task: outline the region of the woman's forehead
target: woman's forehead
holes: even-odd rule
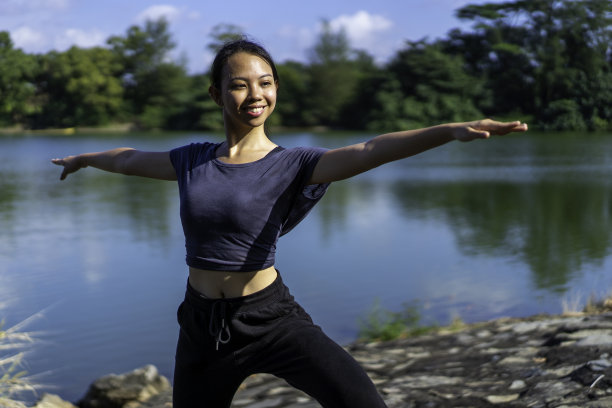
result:
[[[258,77],[267,74],[272,75],[272,69],[268,62],[258,56],[243,52],[235,54],[228,58],[227,62],[224,68],[225,76],[231,78],[238,76],[253,75]]]

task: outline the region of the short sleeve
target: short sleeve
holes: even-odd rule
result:
[[[209,150],[215,144],[209,143],[191,143],[191,144],[172,149],[170,152],[170,159],[176,173],[179,184],[183,180],[185,180],[186,174],[199,164],[204,161]]]
[[[296,180],[299,193],[297,194],[293,203],[286,221],[281,231],[281,235],[286,234],[302,221],[323,196],[331,183],[313,184],[307,184],[311,178],[318,161],[328,149],[317,147],[301,147],[293,149],[294,159],[299,163],[300,169],[297,175]]]

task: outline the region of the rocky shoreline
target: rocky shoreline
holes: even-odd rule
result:
[[[520,319],[498,319],[493,321],[465,326],[459,330],[442,329],[425,335],[386,342],[356,343],[347,346],[347,350],[362,364],[373,380],[390,408],[453,407],[476,407],[595,408],[612,407],[612,311],[608,309],[599,313],[562,316],[543,315]],[[106,376],[93,383],[83,399],[77,403],[80,408],[171,408],[171,387],[169,381],[158,374],[155,367],[147,366],[126,374]],[[233,408],[313,408],[321,406],[301,392],[294,389],[281,380],[269,375],[255,375],[246,380],[234,399]],[[76,406],[47,393],[35,408],[72,408]]]

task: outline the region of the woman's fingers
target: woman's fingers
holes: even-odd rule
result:
[[[528,129],[527,125],[519,121],[507,122],[500,122],[489,119],[485,119],[477,121],[460,124],[455,128],[454,137],[460,141],[470,141],[476,139],[484,139],[488,138],[492,135],[504,135],[513,132],[520,132],[525,131]]]
[[[70,159],[70,157],[66,158],[56,158],[51,160],[52,163],[61,166],[63,166],[63,170],[60,176],[60,180],[64,180],[67,176],[69,174],[74,172],[78,170],[78,166],[77,168]]]
[[[519,121],[507,122],[501,122],[495,121],[488,119],[484,119],[486,120],[478,121],[474,127],[480,130],[489,131],[491,134],[502,135],[512,132],[518,132],[525,131],[528,129],[527,125]]]

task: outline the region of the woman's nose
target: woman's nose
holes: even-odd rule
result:
[[[250,88],[249,97],[254,100],[260,100],[262,97],[262,89],[261,87],[256,85],[257,86],[253,86]]]

